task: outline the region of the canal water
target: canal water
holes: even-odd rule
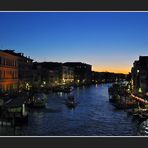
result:
[[[67,94],[61,93],[54,93],[48,94],[48,100],[45,109],[31,109],[29,115],[29,120],[28,124],[21,127],[17,127],[14,129],[11,127],[0,127],[0,135],[3,136],[14,136],[12,135],[19,136],[137,136],[137,123],[133,120],[132,116],[128,116],[126,112],[122,110],[118,110],[109,102],[108,93],[108,87],[112,84],[102,84],[98,85],[85,86],[76,88],[72,93],[75,97],[78,102],[78,104],[75,109],[70,109],[65,105],[65,101],[67,98]]]

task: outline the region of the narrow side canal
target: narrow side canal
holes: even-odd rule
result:
[[[108,94],[108,87],[112,84],[101,84],[99,85],[94,85],[87,87],[79,87],[75,89],[72,93],[75,97],[75,98],[79,103],[75,109],[69,109],[65,104],[65,99],[67,99],[67,94],[61,93],[52,93],[48,95],[48,101],[45,109],[34,109],[30,110],[29,116],[29,120],[28,124],[21,127],[16,127],[16,129],[9,127],[0,127],[0,136],[6,135],[13,136],[11,135],[24,136],[137,136],[137,122],[133,120],[132,116],[127,115],[126,111],[121,110],[117,110],[109,101]]]

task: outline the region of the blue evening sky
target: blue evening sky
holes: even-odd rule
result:
[[[93,70],[100,71],[104,71],[123,72],[128,73],[135,59],[136,61],[140,55],[148,55],[148,12],[0,12],[0,49],[13,49],[17,52],[23,52],[27,56],[29,56],[35,60],[33,61],[54,61],[59,62],[76,61],[87,63],[93,65]]]

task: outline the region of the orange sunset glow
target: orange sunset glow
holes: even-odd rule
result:
[[[127,67],[122,67],[121,65],[121,68],[115,67],[104,67],[92,66],[92,70],[94,71],[101,72],[110,72],[119,73],[128,74],[129,73],[131,68],[129,67],[125,68]]]

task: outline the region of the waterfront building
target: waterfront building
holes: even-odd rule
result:
[[[19,91],[26,90],[30,90],[30,89],[32,86],[33,73],[32,69],[33,63],[33,59],[32,59],[29,57],[23,55],[25,54],[21,53],[17,53],[13,50],[3,50],[3,52],[7,53],[16,57],[17,57],[18,69],[18,86]]]
[[[63,85],[72,83],[74,78],[73,75],[73,69],[71,67],[63,66],[63,64],[62,63],[54,62],[40,62],[42,63],[35,62],[34,65],[34,69],[33,67],[34,72],[33,73],[33,77],[34,85],[37,87],[50,87],[58,85]]]
[[[72,84],[74,81],[74,71],[72,67],[64,66],[62,64],[62,83],[65,84]]]
[[[131,70],[131,85],[133,93],[138,94],[146,95],[148,92],[148,56],[141,56],[140,55],[139,60],[135,61],[133,64],[133,66]]]
[[[32,69],[33,65],[33,59],[29,58],[31,57],[26,57],[21,53],[19,53],[18,56],[19,74],[19,89],[22,90],[30,90],[33,84],[32,80],[33,78],[33,73]]]
[[[0,50],[0,93],[9,93],[14,92],[18,90],[18,60],[17,56],[10,54],[2,50]]]
[[[117,82],[124,81],[126,79],[126,75],[124,74],[108,72],[98,72],[92,71],[92,83],[108,83],[115,82],[119,81]]]
[[[48,69],[44,66],[46,66],[45,63],[41,63],[35,62],[33,64],[33,87],[35,88],[39,88],[43,86],[44,83],[44,86],[46,82],[47,84],[48,78]]]
[[[116,81],[117,78],[115,74],[114,73],[104,72],[94,72],[93,70],[92,75],[92,83],[103,83],[112,82]]]
[[[88,64],[79,62],[67,62],[62,65],[67,66],[73,68],[74,74],[74,82],[78,84],[87,84],[91,83],[91,72],[92,66]]]
[[[49,75],[48,80],[49,78],[49,86],[51,87],[59,85],[62,83],[61,76],[61,72],[59,68],[55,69],[50,69],[49,71]]]
[[[133,93],[137,93],[139,88],[140,88],[139,77],[139,61],[134,61],[133,66],[131,70],[131,90]]]

